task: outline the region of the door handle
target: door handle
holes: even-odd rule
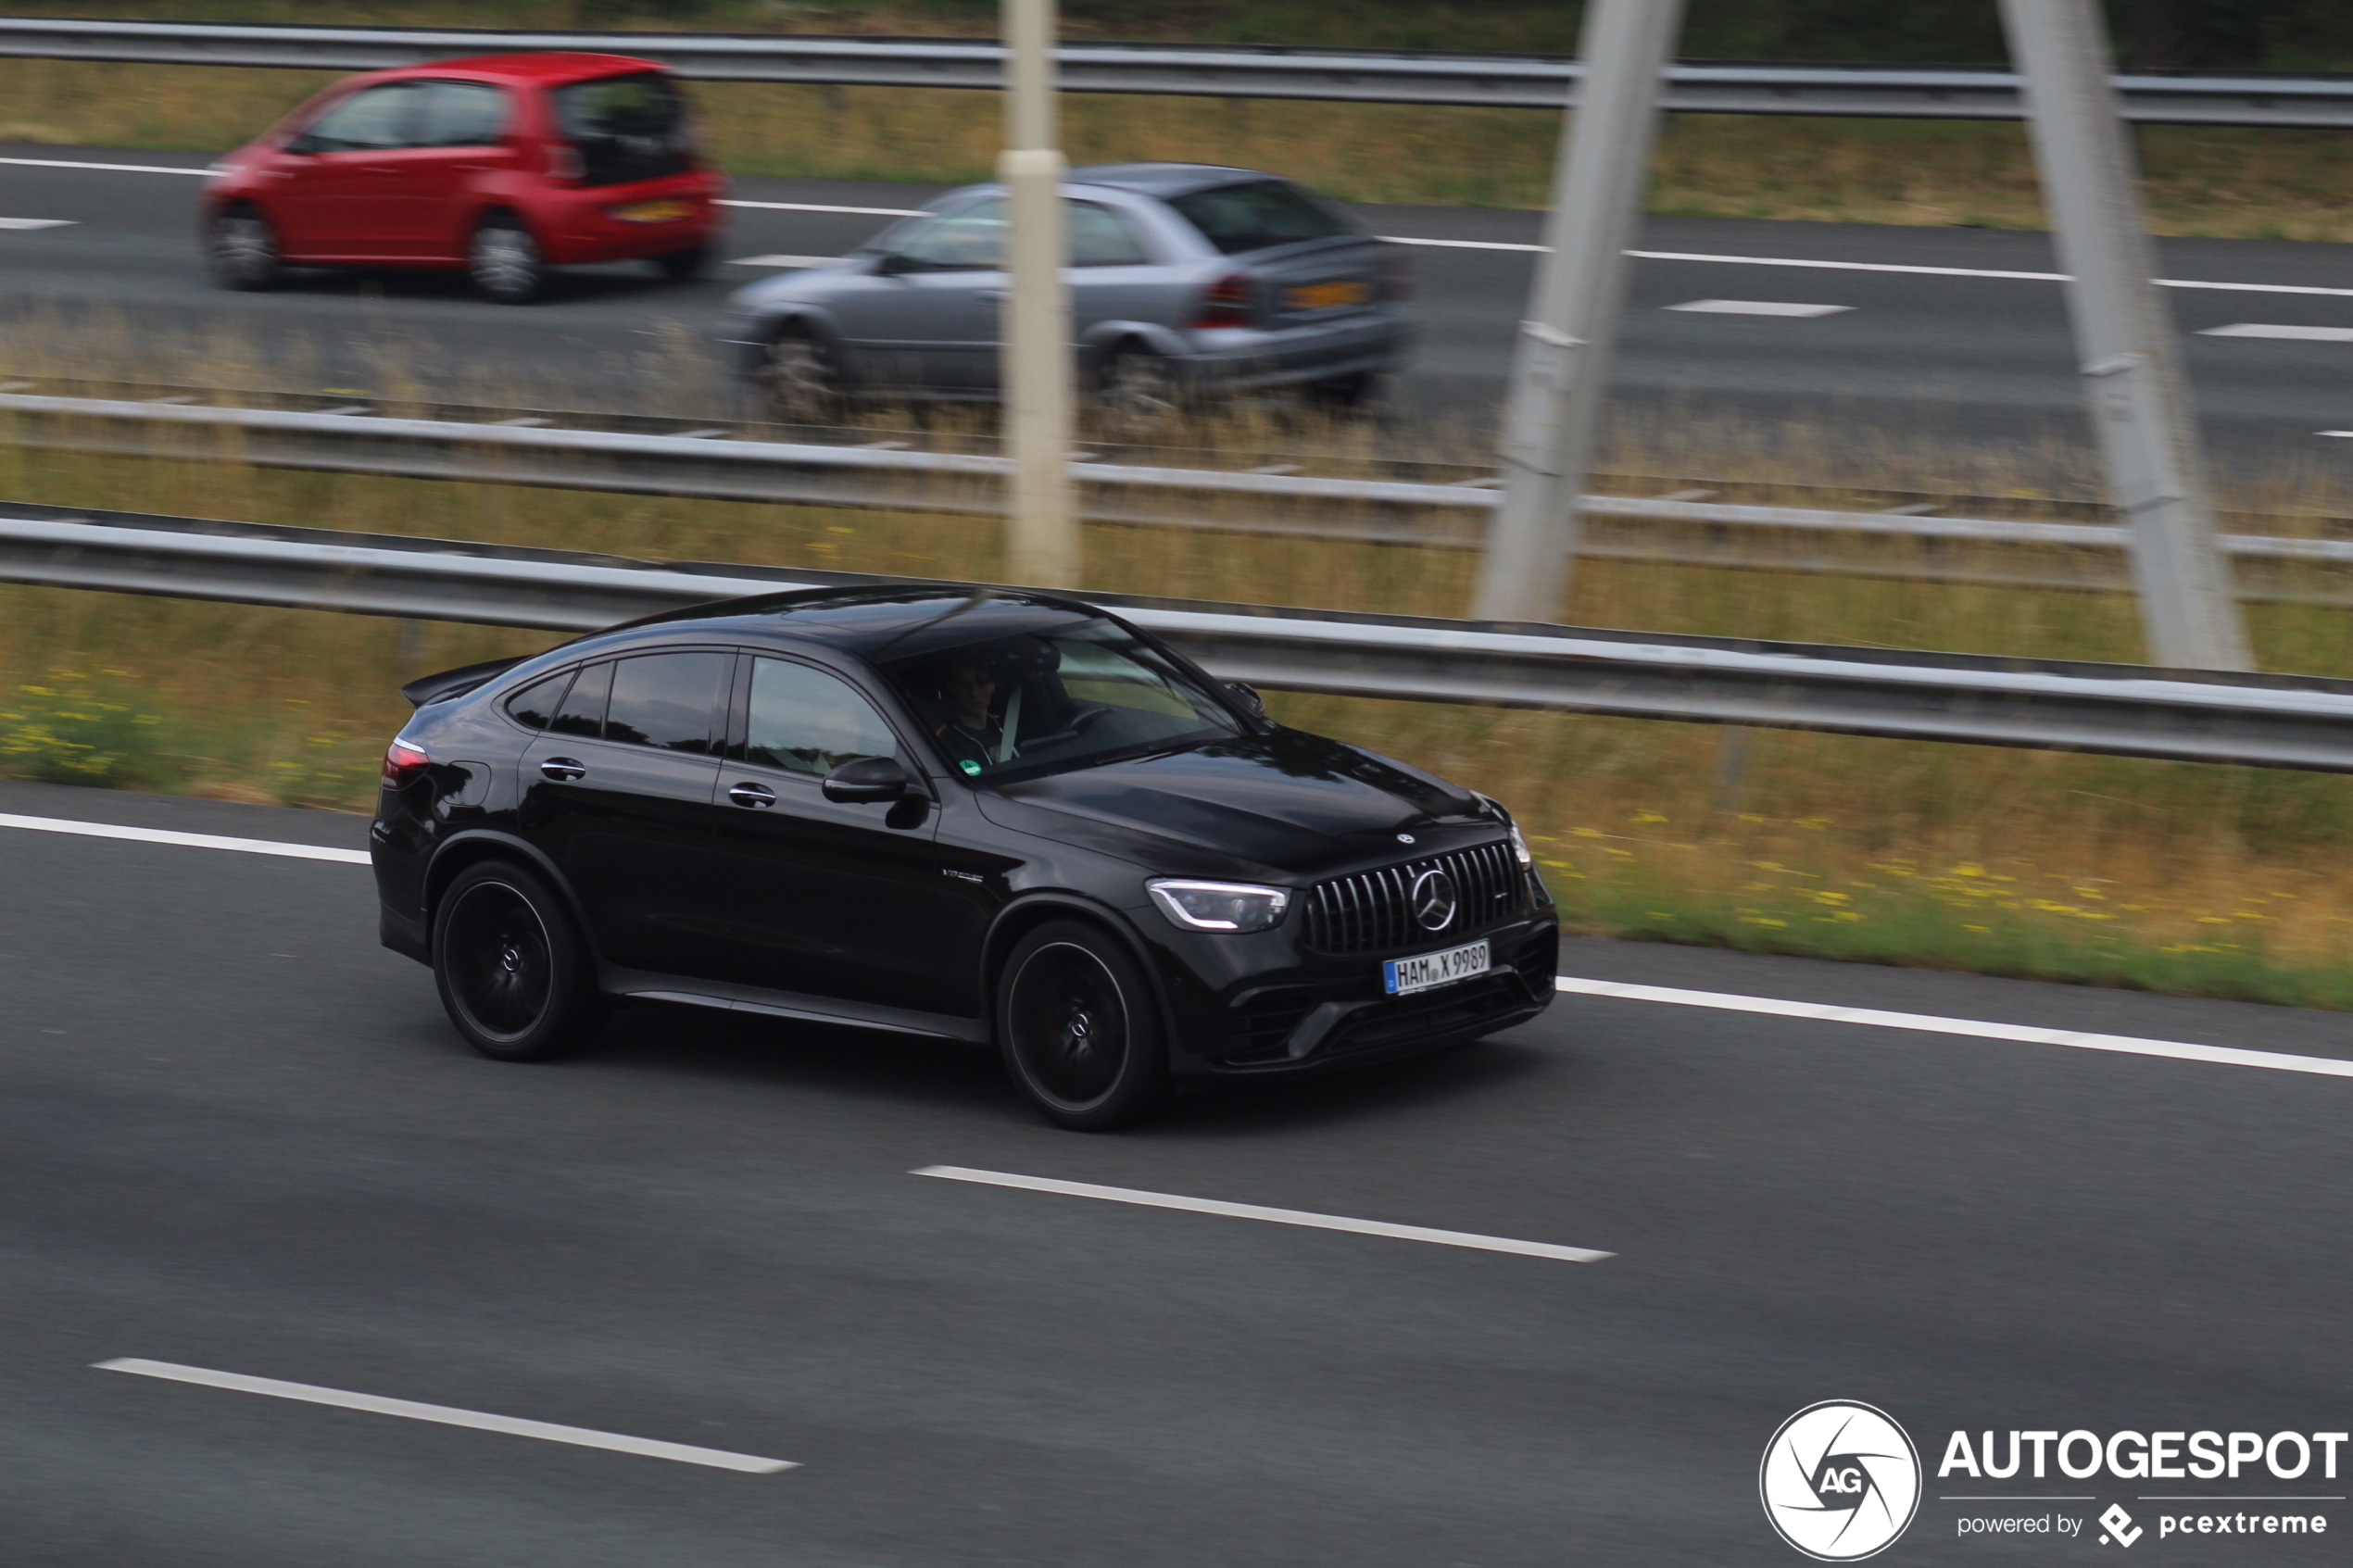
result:
[[[584,777],[586,770],[584,764],[568,758],[550,758],[540,763],[540,770],[544,776],[554,782],[573,782]]]
[[[396,177],[404,171],[398,168],[380,166],[369,166],[366,170],[370,174],[382,177]]]
[[[728,788],[727,795],[731,801],[737,806],[751,809],[763,809],[774,806],[776,798],[774,791],[766,786],[751,783],[739,783]]]
[[[1001,302],[1009,297],[1009,291],[1001,288],[988,288],[975,291],[974,297],[979,300],[992,302]]]

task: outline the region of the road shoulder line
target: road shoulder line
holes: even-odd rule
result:
[[[365,851],[300,844],[62,819],[0,813],[0,827],[82,836],[214,849],[359,865],[371,864],[371,856]]]
[[[2090,1033],[1737,995],[1560,976],[1554,981],[1557,992],[1834,1022],[2026,1043],[2340,1077],[2353,1078],[2353,1060]]]

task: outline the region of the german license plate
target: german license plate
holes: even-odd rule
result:
[[[1491,966],[1490,944],[1484,940],[1454,948],[1383,962],[1384,990],[1392,995],[1403,996],[1441,986],[1485,973]]]
[[[681,220],[693,216],[694,207],[690,201],[680,199],[665,199],[640,202],[623,206],[614,209],[614,216],[623,222],[651,223]]]
[[[1286,300],[1291,309],[1311,310],[1362,304],[1369,298],[1369,287],[1365,282],[1354,280],[1333,280],[1292,287],[1287,291]]]

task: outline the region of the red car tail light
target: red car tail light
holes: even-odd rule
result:
[[[1220,280],[1208,290],[1190,325],[1194,328],[1248,327],[1254,324],[1254,313],[1248,279],[1239,274],[1232,274]]]
[[[396,738],[387,747],[383,765],[382,781],[384,787],[397,791],[421,779],[432,760],[426,751]]]

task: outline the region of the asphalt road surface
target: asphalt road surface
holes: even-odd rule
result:
[[[208,284],[192,233],[198,182],[184,173],[132,171],[123,166],[199,169],[200,155],[0,144],[0,320],[47,320],[50,339],[87,332],[111,357],[136,353],[140,336],[228,343],[215,354],[279,389],[387,392],[404,375],[451,399],[546,398],[551,406],[643,411],[667,398],[686,417],[711,417],[682,387],[706,396],[723,381],[701,345],[728,290],[769,269],[745,259],[839,255],[892,220],[884,214],[738,207],[722,263],[708,281],[675,285],[635,264],[575,270],[554,299],[525,310],[484,305],[456,276],[317,274],[272,295],[234,295]],[[1869,429],[1917,441],[2087,438],[2061,287],[2049,282],[1972,274],[2055,270],[2046,235],[2008,232],[1655,218],[1644,228],[1615,392],[1623,408],[1656,419],[1809,419],[1843,433]],[[2217,448],[2240,462],[2300,451],[2337,465],[2353,444],[2317,433],[2353,427],[2353,246],[2179,239],[2161,245],[2167,278],[2241,286],[2166,291],[2187,337],[2195,390]],[[1415,246],[1421,345],[1397,406],[1415,419],[1483,429],[1501,395],[1541,221],[1532,212],[1367,206],[1358,209],[1376,232],[1440,243]],[[938,188],[865,182],[741,179],[738,202],[905,209]],[[2288,335],[2211,335],[2218,327]]]
[[[2342,1498],[2345,1479],[1970,1483],[1934,1475],[1952,1430],[2343,1432],[2353,1416],[2348,1078],[1575,995],[1507,1037],[1443,1057],[1311,1085],[1206,1095],[1137,1133],[1068,1135],[1034,1122],[985,1058],[950,1048],[642,1010],[577,1062],[501,1066],[460,1047],[422,969],[378,948],[364,866],[0,826],[0,1556],[13,1568],[668,1568],[936,1566],[1790,1564],[1757,1500],[1758,1459],[1783,1418],[1818,1399],[1864,1399],[1902,1421],[1930,1467],[1918,1518],[1884,1562],[2114,1561],[2095,1518],[2076,1538],[1960,1537],[1962,1517],[2134,1512],[2139,1562],[2340,1562],[2353,1514],[2340,1500],[2215,1504],[2327,1517],[2328,1538],[2159,1539],[2147,1493]],[[1572,942],[1563,967],[1575,975],[2350,1059],[2353,1029],[2341,1016],[1633,945]],[[10,784],[0,812],[357,848],[359,818]],[[762,1474],[96,1369],[124,1357],[782,1461]],[[1602,1249],[1584,1263],[916,1176],[938,1164]],[[2074,1499],[1956,1503],[1945,1493]]]

